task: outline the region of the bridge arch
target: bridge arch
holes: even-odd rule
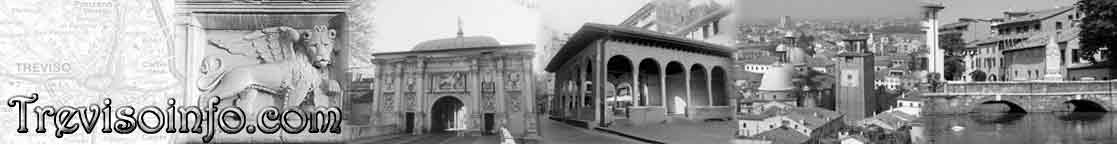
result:
[[[1026,113],[1029,111],[1014,101],[1004,100],[987,100],[985,101],[980,102],[982,103],[975,104],[971,110],[971,112],[979,112],[982,108],[982,106],[987,106],[1002,105],[1005,107],[1007,107],[1004,113]]]
[[[1079,99],[1075,100],[1071,100],[1065,101],[1063,103],[1067,108],[1063,111],[1078,112],[1108,112],[1108,110],[1105,106],[1098,102],[1087,99]]]
[[[1108,112],[1113,110],[1117,108],[1114,108],[1116,104],[1114,104],[1107,100],[1099,97],[1110,97],[1107,95],[1100,96],[1090,95],[1083,95],[1079,96],[1063,96],[1051,101],[1049,105],[1059,105],[1065,108],[1060,108],[1056,107],[1053,111],[1083,112]]]

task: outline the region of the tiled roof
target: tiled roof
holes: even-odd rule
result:
[[[585,23],[578,31],[573,34],[569,40],[555,55],[549,63],[545,67],[547,71],[557,71],[560,66],[568,59],[573,57],[588,45],[597,40],[604,38],[618,38],[640,40],[651,43],[666,45],[682,51],[688,51],[697,53],[730,58],[733,51],[730,47],[675,36],[667,34],[631,27],[593,23]]]
[[[744,113],[738,114],[737,118],[739,119],[750,120],[762,120],[779,115],[779,109],[768,109],[764,111],[759,113]]]
[[[965,26],[969,24],[971,22],[955,22],[953,23],[945,24],[939,27],[942,28],[949,28],[961,26]]]
[[[742,63],[751,64],[759,64],[770,65],[776,63],[778,60],[778,58],[774,56],[758,56],[757,58],[753,59],[749,59],[741,60]]]
[[[757,51],[770,53],[774,53],[779,45],[767,44],[737,44],[739,45],[735,45],[732,47],[738,50],[736,51],[742,51],[740,52],[747,51]]]
[[[771,130],[767,131],[754,135],[753,138],[759,138],[772,141],[772,143],[777,144],[801,144],[806,142],[811,137],[800,132],[788,129],[780,128]]]
[[[493,47],[501,45],[496,39],[491,37],[485,36],[468,36],[466,37],[459,37],[447,38],[424,41],[416,45],[412,50],[416,51],[435,50],[441,50],[463,48],[486,47]]]
[[[1010,19],[998,25],[1003,25],[1016,23],[1023,22],[1027,22],[1045,19],[1068,11],[1073,9],[1075,7],[1071,6],[1066,6],[1068,7],[1064,7],[1049,9],[1034,11],[1030,12],[1026,12],[1030,14],[1023,16],[1019,18]]]
[[[985,39],[980,40],[975,43],[978,45],[992,43],[1000,41],[1015,39],[1024,39],[1032,37],[1039,34],[1035,33],[1024,33],[1022,34],[1013,34],[1005,36],[998,36],[992,37]]]
[[[1038,33],[1033,35],[1027,39],[1017,44],[1010,48],[1005,50],[1006,51],[1018,50],[1032,48],[1042,47],[1046,46],[1048,42],[1051,37],[1050,33]],[[1063,42],[1071,40],[1078,38],[1078,32],[1079,32],[1077,28],[1072,28],[1068,30],[1058,34],[1056,42]]]
[[[977,38],[976,40],[972,40],[967,42],[965,42],[965,46],[963,46],[967,49],[970,49],[975,48],[981,44],[985,43],[989,43],[985,41],[989,41],[990,39],[994,39],[994,37],[984,37],[982,38]]]
[[[916,118],[915,116],[899,111],[887,111],[889,112],[884,112],[876,115],[871,118],[866,119],[869,120],[876,120],[885,125],[880,127],[886,127],[886,129],[894,130],[902,126],[915,120]]]
[[[815,129],[823,125],[840,117],[841,115],[840,113],[833,111],[815,107],[795,107],[793,108],[789,108],[787,113],[784,115],[793,120],[805,122],[805,126],[811,129]]]
[[[831,60],[827,57],[822,56],[818,55],[815,55],[815,56],[808,59],[807,62],[807,66],[812,67],[818,67],[831,66],[837,63],[832,60]]]

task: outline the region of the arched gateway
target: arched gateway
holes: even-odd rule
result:
[[[374,84],[376,92],[372,97],[374,103],[372,119],[378,121],[370,128],[377,128],[380,134],[419,134],[452,131],[470,134],[492,135],[505,128],[511,135],[526,138],[538,137],[535,109],[535,84],[534,73],[531,72],[535,46],[531,44],[504,45],[499,43],[496,38],[484,36],[467,36],[460,33],[455,37],[425,41],[418,44],[411,51],[374,53],[372,61],[377,67],[377,80]]]
[[[431,128],[430,132],[442,132],[457,129],[464,127],[465,121],[467,116],[465,116],[467,112],[462,101],[454,97],[450,96],[445,96],[438,99],[434,102],[431,108],[431,114],[430,116],[431,120],[430,124]]]

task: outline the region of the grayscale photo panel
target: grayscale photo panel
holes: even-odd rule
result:
[[[1117,58],[1117,15],[1117,0],[13,0],[0,2],[0,41],[0,127],[0,144],[1117,144],[1117,94]]]

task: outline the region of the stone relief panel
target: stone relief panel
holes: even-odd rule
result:
[[[467,87],[467,81],[466,76],[464,72],[449,72],[447,73],[435,73],[431,75],[433,79],[431,80],[432,88],[437,92],[456,92],[465,91]]]
[[[405,91],[410,92],[414,92],[416,91],[416,87],[417,75],[406,75],[405,87]]]
[[[522,104],[520,100],[521,99],[520,94],[519,92],[511,92],[506,94],[506,98],[508,109],[512,112],[518,112],[521,110],[521,106]]]
[[[507,72],[505,78],[505,83],[504,85],[506,90],[518,90],[524,85],[522,80],[522,72],[514,71],[512,72]]]
[[[497,109],[496,104],[496,83],[495,78],[496,74],[491,71],[482,71],[480,80],[481,86],[481,91],[483,106],[482,106],[486,112],[496,112]]]
[[[406,105],[404,109],[404,111],[417,111],[416,105],[417,107],[416,94],[414,93],[406,93],[403,97],[404,101]]]
[[[380,84],[384,85],[381,87],[383,88],[385,92],[390,92],[395,90],[395,84],[396,78],[391,74],[387,74],[389,75],[384,75],[382,81],[384,81]]]
[[[481,98],[483,103],[482,107],[485,113],[486,112],[496,112],[497,109],[495,105],[495,93],[482,93],[482,94]]]
[[[388,93],[387,93],[381,96],[381,110],[385,112],[394,112],[394,94]]]

